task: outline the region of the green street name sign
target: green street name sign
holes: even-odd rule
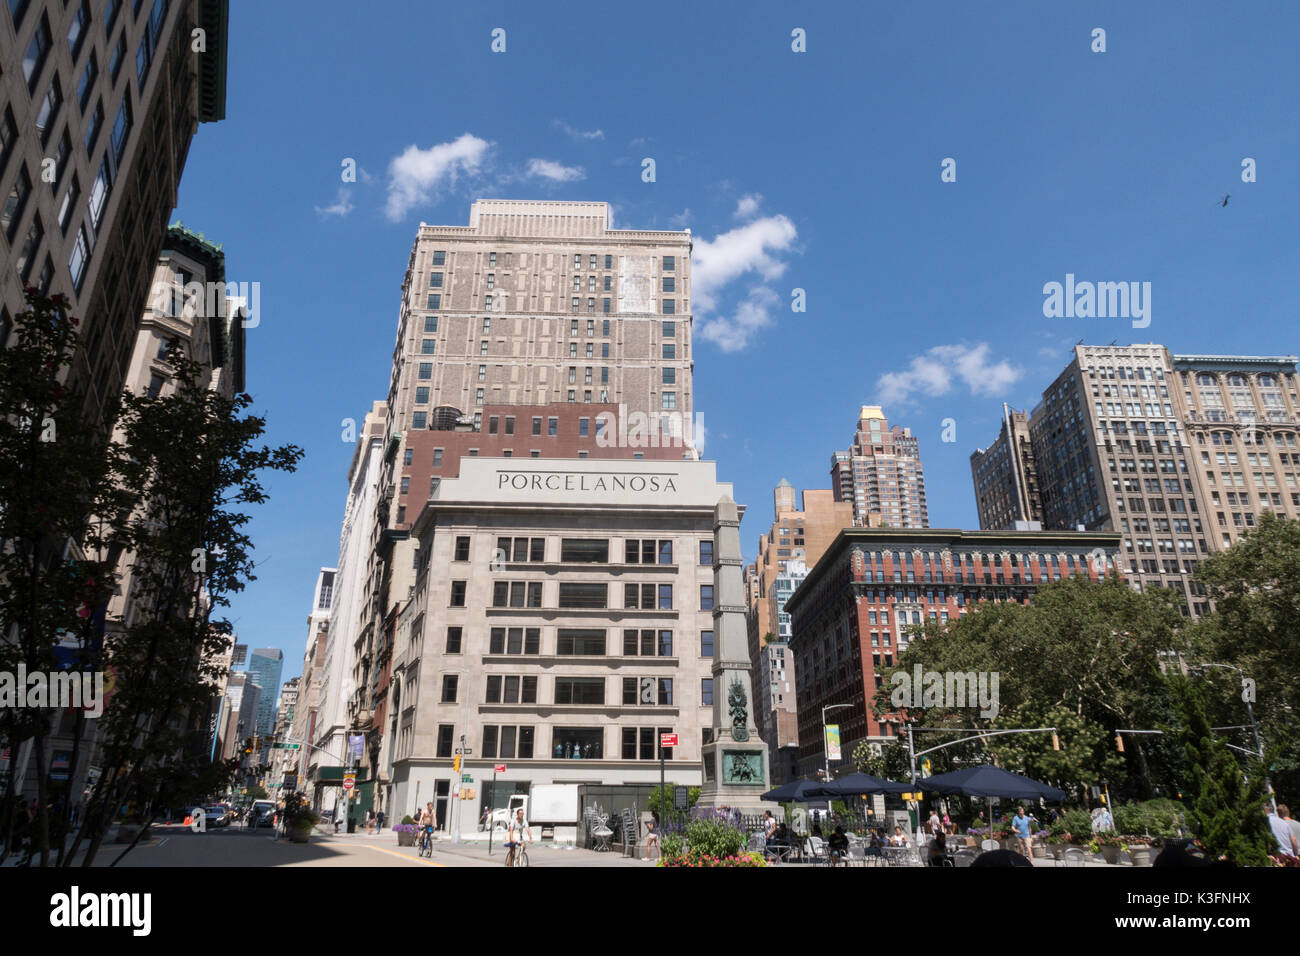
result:
[[[272,749],[285,749],[298,750],[301,748],[301,744],[295,743],[272,743]]]

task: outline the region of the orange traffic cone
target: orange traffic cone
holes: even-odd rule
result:
[[[188,815],[184,818],[184,823],[183,825],[188,827],[192,825],[192,817]]]

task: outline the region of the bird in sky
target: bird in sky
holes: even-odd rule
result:
[[[1226,194],[1218,204],[1221,207],[1226,207],[1230,198],[1230,194]]]

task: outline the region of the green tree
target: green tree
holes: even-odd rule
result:
[[[259,443],[267,421],[246,411],[253,401],[246,393],[228,398],[210,387],[206,370],[174,347],[167,353],[174,387],[155,396],[124,394],[120,427],[125,451],[116,479],[142,493],[143,503],[113,529],[114,544],[130,556],[125,581],[137,611],[108,642],[108,664],[115,672],[115,695],[102,720],[104,772],[92,793],[86,820],[76,842],[88,836],[87,861],[93,861],[113,812],[125,802],[156,809],[189,793],[219,791],[229,779],[231,767],[210,763],[205,752],[206,722],[222,667],[215,662],[231,643],[232,624],[218,614],[255,574],[246,508],[268,500],[261,478],[266,471],[294,471],[303,452],[295,446],[268,447]]]
[[[852,759],[857,771],[891,781],[910,781],[909,757],[906,745],[893,741],[883,745],[862,741],[855,748],[852,754]]]
[[[1165,591],[1137,593],[1115,577],[1098,583],[1078,576],[1039,587],[1031,606],[1010,602],[979,604],[958,620],[919,627],[898,661],[898,667],[888,673],[872,705],[878,713],[896,711],[894,675],[920,666],[927,671],[998,674],[998,718],[984,717],[973,705],[961,710],[911,707],[908,714],[930,726],[996,727],[1061,725],[1065,712],[1076,716],[1071,728],[1085,737],[1082,746],[1066,739],[1066,756],[1045,756],[1051,738],[1015,741],[994,737],[987,746],[993,754],[1004,754],[1008,768],[1017,772],[1053,772],[1082,798],[1086,781],[1115,776],[1116,761],[1103,743],[1118,728],[1149,728],[1170,717],[1170,702],[1161,667],[1168,653],[1187,650],[1190,641],[1175,596]],[[1124,753],[1133,791],[1148,798],[1173,778],[1178,760],[1159,745],[1136,738]]]
[[[96,558],[113,523],[133,507],[137,494],[116,481],[115,467],[120,461],[120,448],[84,419],[84,394],[67,383],[69,366],[78,347],[77,320],[61,295],[49,299],[30,287],[26,291],[27,308],[14,317],[15,333],[7,347],[0,347],[0,567],[0,669],[13,672],[20,663],[29,672],[49,672],[59,667],[55,646],[74,647],[81,659],[71,662],[78,670],[93,671],[99,638],[98,615],[114,589],[111,562]],[[3,738],[16,759],[10,760],[2,811],[6,852],[12,844],[11,829],[16,804],[15,773],[19,745],[30,738],[39,812],[34,838],[43,865],[49,864],[50,826],[47,808],[57,796],[50,792],[46,747],[54,708],[4,706]]]
[[[1273,840],[1267,819],[1262,811],[1266,798],[1261,768],[1256,763],[1244,773],[1237,760],[1211,730],[1204,709],[1204,691],[1180,676],[1170,681],[1180,719],[1178,738],[1185,751],[1189,774],[1185,794],[1187,825],[1212,859],[1224,859],[1243,866],[1267,865]]]
[[[1244,695],[1250,694],[1264,743],[1278,748],[1271,770],[1275,787],[1290,802],[1300,801],[1300,656],[1297,652],[1297,637],[1300,633],[1300,522],[1262,512],[1257,527],[1226,551],[1206,559],[1198,567],[1195,575],[1214,604],[1215,613],[1199,624],[1202,656],[1190,663],[1222,663],[1237,666],[1252,683],[1243,688],[1240,676],[1222,668],[1210,668],[1204,676],[1212,689],[1205,704],[1217,725],[1245,724]],[[1243,733],[1239,743],[1254,748],[1253,738]]]

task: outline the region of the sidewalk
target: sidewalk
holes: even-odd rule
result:
[[[529,846],[530,865],[576,867],[616,867],[620,866],[650,868],[653,864],[622,856],[619,852],[600,852],[533,841]],[[505,851],[500,841],[493,841],[490,854],[487,840],[455,843],[445,833],[435,836],[434,853],[457,856],[485,863],[496,863],[504,867]],[[389,829],[372,835],[359,828],[354,834],[325,832],[318,826],[313,833],[313,839],[324,838],[328,841],[334,840],[364,843],[415,855],[415,847],[398,847],[396,834]]]

